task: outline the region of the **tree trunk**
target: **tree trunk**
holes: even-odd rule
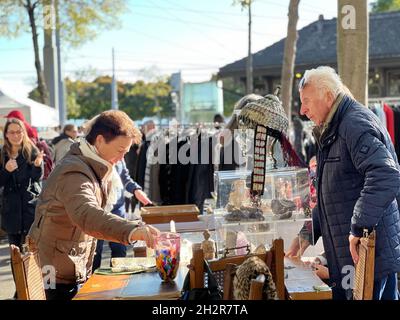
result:
[[[292,92],[293,85],[295,60],[296,56],[297,33],[298,11],[299,4],[300,0],[290,0],[288,16],[288,22],[287,37],[285,41],[284,56],[282,69],[281,82],[282,89],[281,94],[283,106],[286,113],[290,122],[291,118]]]
[[[36,3],[32,4],[31,0],[27,0],[26,9],[28,13],[32,32],[32,37],[34,49],[35,61],[35,66],[37,75],[38,85],[38,89],[40,96],[41,103],[48,104],[48,93],[41,65],[39,53],[38,36],[35,19],[34,12],[36,7]]]
[[[368,103],[368,82],[369,60],[369,23],[368,6],[365,0],[338,0],[337,45],[337,49],[338,71],[344,84],[350,89],[356,100],[365,105]]]
[[[246,88],[247,94],[253,93],[253,66],[251,48],[251,26],[252,22],[251,15],[251,1],[249,1],[248,8],[249,19],[248,26],[248,54],[246,70]]]

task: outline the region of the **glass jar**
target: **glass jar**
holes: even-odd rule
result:
[[[156,238],[157,242],[155,248],[156,267],[159,274],[162,280],[166,282],[171,281],[175,278],[179,267],[180,258],[180,254],[181,238],[179,234],[168,232],[163,232]]]

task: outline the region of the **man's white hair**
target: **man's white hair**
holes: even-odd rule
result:
[[[348,93],[348,89],[344,85],[340,77],[333,68],[326,66],[321,66],[314,69],[307,70],[304,75],[299,84],[299,90],[302,90],[306,85],[311,84],[316,88],[317,88],[321,95],[327,92],[332,93],[333,97],[337,97],[340,92]]]

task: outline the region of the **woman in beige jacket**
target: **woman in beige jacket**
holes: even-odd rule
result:
[[[92,121],[91,128],[86,137],[79,142],[72,145],[69,152],[56,167],[48,178],[46,186],[40,195],[35,214],[35,219],[29,234],[39,251],[41,266],[54,266],[56,273],[56,283],[50,284],[50,288],[46,290],[47,299],[70,299],[76,294],[80,284],[84,282],[90,277],[97,238],[124,244],[129,244],[136,240],[146,241],[147,246],[154,247],[155,238],[159,231],[151,226],[126,220],[109,213],[116,199],[112,185],[115,180],[113,176],[117,174],[113,167],[129,150],[132,143],[139,143],[141,135],[131,119],[122,111],[111,110],[103,112]]]

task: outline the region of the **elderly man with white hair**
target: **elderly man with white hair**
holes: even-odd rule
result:
[[[314,241],[322,236],[332,283],[334,299],[350,299],[352,291],[348,281],[350,267],[359,262],[358,249],[359,240],[366,228],[369,232],[376,231],[375,275],[374,284],[374,299],[398,300],[397,274],[400,270],[400,223],[397,199],[400,186],[399,164],[389,134],[378,118],[367,108],[355,100],[336,72],[331,67],[319,67],[306,71],[298,86],[302,103],[300,113],[305,115],[316,124],[314,132],[318,147],[317,156],[317,184],[318,204],[313,212]]]

